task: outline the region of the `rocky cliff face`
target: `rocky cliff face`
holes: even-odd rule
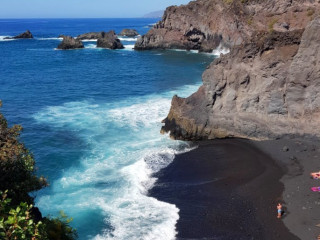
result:
[[[174,6],[167,8],[161,21],[154,26],[147,34],[143,36],[136,42],[135,49],[139,50],[152,49],[166,49],[170,48],[185,49],[197,49],[201,51],[210,52],[219,45],[230,47],[241,44],[251,39],[254,35],[256,31],[267,31],[276,30],[282,32],[303,29],[310,20],[318,11],[319,5],[319,1],[311,0],[268,0],[197,0],[180,7]]]
[[[291,27],[297,30],[283,31],[267,31],[256,34],[249,40],[232,48],[230,53],[215,60],[203,74],[203,84],[196,93],[185,99],[174,96],[172,100],[172,105],[169,115],[164,121],[162,132],[170,132],[171,137],[178,139],[206,139],[232,137],[241,137],[253,139],[270,139],[279,138],[288,135],[320,135],[320,19],[316,18],[306,26],[305,31],[297,26],[303,26],[303,21],[294,24],[289,21]],[[301,9],[306,6],[301,5]]]

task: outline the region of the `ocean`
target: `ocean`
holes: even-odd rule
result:
[[[172,96],[176,94],[185,97],[196,91],[201,84],[201,74],[215,57],[211,54],[172,50],[160,51],[133,51],[136,38],[120,38],[126,49],[121,50],[96,49],[94,41],[84,41],[85,49],[61,51],[55,49],[61,40],[57,37],[61,34],[75,36],[86,32],[115,30],[118,34],[123,28],[134,28],[141,34],[145,34],[158,19],[0,19],[0,98],[3,102],[2,112],[11,124],[21,124],[24,128],[21,139],[34,155],[37,166],[37,173],[44,176],[49,180],[50,186],[36,193],[31,193],[44,216],[58,216],[60,209],[74,219],[70,224],[77,229],[80,240],[91,239],[174,239],[177,233],[176,224],[179,218],[179,210],[175,205],[160,201],[147,195],[157,179],[152,175],[172,162],[176,154],[188,151],[192,148],[187,142],[173,141],[168,136],[160,134],[161,122],[169,112]],[[4,40],[4,36],[15,36],[28,29],[34,34],[34,39]]]

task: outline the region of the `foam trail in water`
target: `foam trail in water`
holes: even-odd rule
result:
[[[13,37],[11,36],[0,36],[0,41],[7,41],[18,40],[16,39],[4,39],[7,37]]]
[[[63,38],[53,37],[50,37],[46,38],[34,38],[37,40],[63,40]]]
[[[48,107],[38,113],[33,117],[40,123],[47,124],[58,131],[70,131],[87,144],[89,150],[81,157],[79,166],[61,170],[61,178],[51,183],[49,194],[37,197],[37,204],[44,213],[53,215],[62,208],[71,216],[81,221],[81,213],[96,210],[103,213],[107,225],[111,225],[113,229],[107,228],[101,233],[96,235],[93,239],[146,239],[168,240],[174,239],[176,234],[175,225],[179,217],[179,209],[174,205],[162,202],[146,195],[147,191],[151,188],[156,179],[151,175],[172,162],[176,154],[191,149],[186,142],[172,141],[166,136],[159,134],[162,119],[166,116],[170,108],[171,98],[178,91],[172,91],[167,93],[136,98],[132,98],[119,102],[99,104],[85,101],[81,102],[71,102],[58,106]],[[198,86],[189,85],[178,90],[179,95],[187,96],[196,90]],[[87,239],[93,238],[87,235]]]
[[[122,37],[118,37],[119,40],[124,41],[137,41],[138,38]]]

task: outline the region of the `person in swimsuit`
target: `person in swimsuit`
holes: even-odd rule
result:
[[[281,203],[278,203],[277,206],[277,211],[278,213],[277,218],[281,218],[282,214],[282,207]]]

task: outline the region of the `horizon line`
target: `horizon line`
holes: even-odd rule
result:
[[[0,20],[7,19],[158,19],[163,17],[20,17],[15,17],[1,18],[0,16]]]

